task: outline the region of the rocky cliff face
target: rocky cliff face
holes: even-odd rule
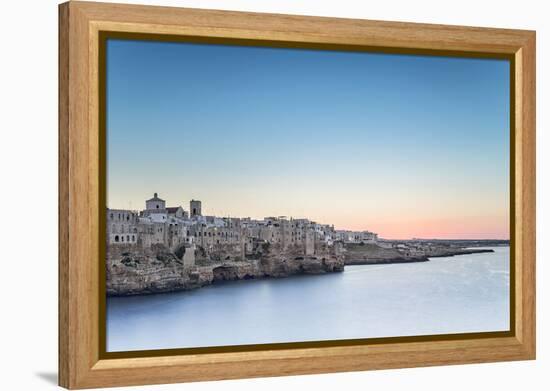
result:
[[[114,296],[159,293],[194,289],[217,282],[222,281],[274,277],[278,278],[298,274],[316,274],[343,271],[344,263],[343,258],[320,251],[319,255],[306,257],[297,253],[297,249],[282,249],[275,246],[264,246],[261,253],[256,255],[256,259],[238,260],[225,260],[221,257],[201,264],[203,266],[184,266],[182,261],[175,255],[162,246],[157,246],[147,251],[134,252],[127,250],[109,254],[107,261],[107,295]]]
[[[426,256],[406,256],[395,249],[383,248],[374,244],[349,244],[345,246],[344,258],[346,265],[361,265],[374,264],[397,263],[420,262],[429,260]]]
[[[107,258],[106,285],[108,295],[124,295],[147,294],[197,288],[209,284],[212,280],[212,268],[195,266],[189,267],[184,267],[183,262],[168,252],[161,252],[151,255],[128,253],[121,258]]]

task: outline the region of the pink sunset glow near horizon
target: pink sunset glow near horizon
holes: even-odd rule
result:
[[[410,239],[414,238],[425,239],[494,239],[509,240],[509,221],[505,218],[482,218],[474,220],[482,220],[475,223],[472,221],[468,222],[453,220],[428,220],[408,221],[405,223],[385,222],[381,222],[371,225],[370,230],[378,233],[379,237],[389,239]],[[362,225],[344,224],[352,230],[362,230]]]
[[[359,231],[367,230],[378,233],[379,237],[387,239],[410,239],[414,238],[433,239],[501,239],[506,240],[510,238],[508,204],[504,196],[499,203],[477,198],[475,203],[462,196],[463,204],[458,204],[444,199],[443,194],[438,198],[429,199],[411,194],[400,202],[393,205],[390,196],[377,198],[373,195],[370,203],[360,202],[350,199],[336,207],[325,207],[334,204],[339,195],[334,195],[334,199],[327,198],[331,192],[320,193],[319,197],[308,201],[307,192],[303,193],[296,191],[293,198],[284,194],[279,194],[280,198],[257,191],[253,194],[246,194],[234,188],[220,194],[216,193],[195,192],[186,194],[185,189],[178,190],[173,185],[169,192],[159,193],[160,197],[166,200],[168,206],[182,206],[185,210],[189,209],[188,199],[198,199],[202,201],[204,215],[260,219],[267,217],[307,218],[318,223],[334,225],[335,229]],[[145,207],[144,202],[151,194],[144,192],[141,199],[135,199],[129,194],[117,201],[118,197],[109,197],[109,206],[115,208],[140,210]],[[287,204],[283,200],[292,200]],[[384,197],[386,202],[382,203]]]

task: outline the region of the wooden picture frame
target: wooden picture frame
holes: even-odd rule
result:
[[[535,32],[531,31],[267,14],[83,2],[70,2],[59,5],[59,384],[69,389],[303,374],[534,359],[535,351]],[[282,47],[298,47],[442,55],[509,58],[512,64],[511,85],[511,147],[511,221],[511,252],[512,328],[511,332],[420,338],[399,338],[312,345],[276,346],[237,349],[197,350],[183,354],[159,354],[147,356],[106,356],[100,345],[102,336],[101,313],[104,294],[102,263],[98,262],[104,244],[102,222],[105,202],[104,187],[105,160],[101,153],[104,143],[102,123],[105,114],[101,94],[102,35],[106,32],[121,34],[154,34],[157,39],[190,37],[203,42],[229,40],[242,44],[250,42]]]

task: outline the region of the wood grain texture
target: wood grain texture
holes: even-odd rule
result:
[[[521,182],[516,183],[516,192],[521,192],[521,203],[520,210],[516,212],[516,219],[522,221],[522,230],[517,233],[522,252],[519,254],[520,264],[522,268],[521,281],[517,281],[518,289],[521,293],[521,302],[519,307],[522,311],[520,324],[522,328],[517,334],[531,357],[535,359],[536,343],[535,299],[536,287],[536,231],[536,126],[535,122],[536,114],[536,44],[534,33],[526,44],[519,50],[517,56],[521,62],[521,67],[517,76],[521,81],[517,93],[517,99],[520,103],[520,112],[518,113],[516,135],[521,144],[521,157],[516,159],[516,166],[521,168]]]
[[[80,2],[68,2],[59,7],[59,261],[59,383],[66,388],[83,388],[314,373],[529,359],[535,358],[535,32],[528,31],[281,15]],[[100,187],[98,53],[100,31],[165,34],[184,36],[240,39],[312,45],[343,45],[361,50],[378,49],[423,53],[456,52],[511,56],[514,65],[515,193],[515,336],[509,337],[422,342],[394,342],[386,344],[219,353],[140,358],[100,359],[99,348],[99,235]]]
[[[69,189],[68,148],[69,150],[68,136],[69,126],[68,122],[69,114],[69,79],[68,75],[69,63],[68,16],[69,6],[59,7],[59,113],[59,165],[58,188],[59,215],[58,219],[59,233],[59,242],[58,247],[59,255],[59,301],[58,305],[59,321],[59,380],[59,384],[70,384],[68,377],[70,372],[69,359],[70,355],[69,346],[69,312],[68,303],[66,299],[69,295],[69,279],[68,275],[69,265],[69,253],[68,249],[69,241],[69,223],[68,219]]]

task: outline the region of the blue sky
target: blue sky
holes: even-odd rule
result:
[[[171,205],[183,205],[187,210],[190,198],[201,199],[207,214],[260,217],[278,215],[310,218],[342,228],[374,230],[387,237],[437,236],[442,237],[508,237],[509,177],[509,62],[504,60],[458,58],[158,42],[108,39],[107,49],[107,127],[108,207],[142,209],[145,200],[155,191]]]

